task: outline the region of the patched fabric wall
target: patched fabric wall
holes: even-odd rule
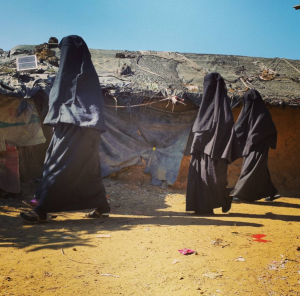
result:
[[[13,145],[18,147],[25,146],[29,146],[44,143],[46,140],[41,129],[39,117],[35,106],[32,99],[28,99],[26,108],[21,115],[17,116],[18,114],[17,110],[18,110],[20,103],[20,99],[15,97],[11,97],[1,96],[0,99],[0,151],[6,151],[6,144]]]

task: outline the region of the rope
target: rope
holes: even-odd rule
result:
[[[298,72],[300,73],[300,70],[299,70],[290,63],[285,59],[282,59],[294,69]]]
[[[147,103],[135,105],[131,105],[130,107],[136,107],[143,106],[152,105],[152,104],[161,102],[169,100],[169,98],[167,98],[154,102]],[[104,105],[105,107],[116,108],[128,108],[128,106],[118,106]]]
[[[62,247],[61,249],[61,252],[65,257],[71,261],[78,263],[85,264],[97,265],[100,266],[99,264],[89,263],[91,262],[86,262],[78,261],[68,257],[68,255],[67,257]]]
[[[142,68],[137,62],[137,66],[144,71],[152,74],[158,76],[162,78],[165,78],[160,75],[156,73],[149,70]]]
[[[178,53],[179,52],[175,52],[175,54],[179,56],[185,60],[185,61],[189,63],[198,71],[199,71],[203,72],[203,69],[201,68],[194,62],[183,55]]]
[[[244,84],[246,88],[250,88],[249,87],[241,77],[240,78],[241,82]]]
[[[114,71],[112,71],[109,69],[103,66],[96,62],[94,62],[94,63],[103,68],[110,72],[114,73]]]
[[[115,72],[110,70],[110,69],[107,68],[103,66],[96,62],[93,63],[96,64],[101,67],[105,69],[110,72],[115,74]],[[114,77],[122,81],[127,81],[127,82],[131,80],[129,80],[123,79],[114,75],[110,75],[109,77]],[[109,76],[104,76],[98,75],[98,77],[107,77]],[[126,77],[129,76],[131,75],[129,75],[122,75]],[[109,61],[108,59],[107,61]]]

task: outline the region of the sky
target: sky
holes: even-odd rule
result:
[[[57,37],[59,40],[65,36],[74,34],[83,37],[89,48],[100,49],[169,51],[205,54],[216,54],[237,55],[259,57],[300,59],[300,10],[296,11],[293,6],[300,4],[300,0],[170,0],[0,0],[1,13],[0,22],[1,29],[0,38],[0,48],[8,50],[17,45],[24,44],[40,44],[48,41],[51,36]]]

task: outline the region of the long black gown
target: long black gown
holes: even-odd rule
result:
[[[193,128],[194,138],[191,150],[191,158],[188,178],[186,198],[186,210],[198,213],[207,213],[212,212],[214,208],[223,207],[228,200],[229,193],[226,189],[227,183],[227,168],[229,163],[241,157],[241,153],[234,130],[234,121],[232,113],[225,83],[220,74],[216,73],[210,73],[204,77],[204,89],[201,104]]]
[[[243,97],[244,105],[235,126],[236,133],[243,153],[244,160],[240,176],[231,195],[250,202],[267,197],[274,197],[278,192],[272,182],[268,167],[268,154],[269,148],[276,149],[277,137],[277,132],[276,127],[268,110],[260,94],[255,90],[253,89],[246,92]]]
[[[49,111],[43,123],[54,127],[54,133],[45,158],[42,180],[36,194],[36,198],[40,200],[39,204],[34,210],[40,217],[49,212],[69,211],[96,208],[101,213],[109,212],[110,208],[106,198],[105,189],[102,181],[99,154],[99,148],[100,134],[105,131],[105,125],[103,113],[103,98],[97,75],[91,60],[91,55],[85,42],[81,37],[73,35],[63,38],[59,45],[61,54],[59,70],[49,97]]]

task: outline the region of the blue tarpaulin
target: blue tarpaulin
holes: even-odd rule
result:
[[[128,109],[118,109],[106,107],[104,111],[107,131],[101,135],[100,154],[102,173],[103,177],[107,176],[124,168],[133,165],[143,165],[142,158],[147,162],[145,173],[150,173],[152,176],[151,184],[156,185],[161,185],[163,181],[167,181],[167,185],[172,185],[176,181],[191,129],[193,123],[197,113],[197,109],[181,112],[171,112],[156,108],[151,106]]]

